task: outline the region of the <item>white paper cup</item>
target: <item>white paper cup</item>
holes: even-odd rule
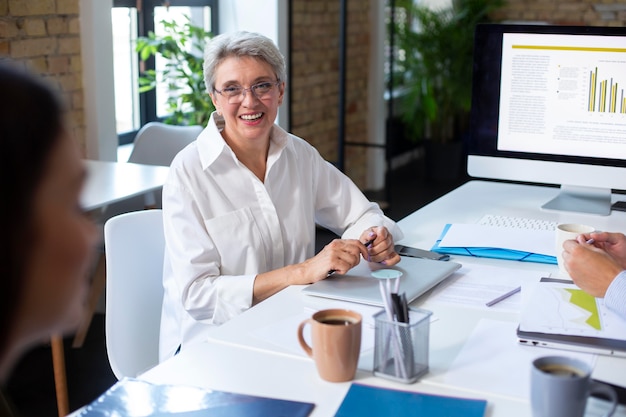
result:
[[[559,269],[562,274],[568,275],[564,265],[562,256],[563,250],[563,243],[567,240],[577,239],[575,238],[581,234],[587,234],[595,231],[595,228],[587,225],[571,223],[569,224],[559,224],[556,228],[555,240],[556,256]]]

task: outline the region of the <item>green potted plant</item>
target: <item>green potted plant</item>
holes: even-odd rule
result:
[[[165,59],[164,71],[149,70],[143,71],[139,79],[140,92],[148,91],[156,88],[157,83],[166,83],[168,89],[167,106],[169,116],[164,119],[164,123],[180,125],[200,125],[205,126],[214,107],[206,91],[203,75],[203,60],[204,46],[212,35],[201,27],[194,26],[188,18],[186,22],[180,24],[174,20],[170,21],[162,21],[164,32],[161,36],[151,31],[148,36],[138,38],[136,49],[142,61],[145,61],[156,55]]]
[[[471,101],[472,69],[474,31],[477,24],[489,21],[489,14],[504,4],[502,0],[455,0],[451,7],[436,10],[417,4],[412,0],[399,0],[398,7],[403,8],[406,14],[405,24],[396,24],[398,48],[405,52],[396,64],[395,82],[403,87],[404,93],[400,113],[412,140],[424,140],[427,155],[435,152],[434,147],[445,147],[442,153],[450,155],[456,154],[462,162],[462,137],[468,130]],[[462,163],[435,163],[434,165],[446,167],[446,172],[452,173],[451,169],[455,164],[459,172]],[[432,172],[431,168],[427,167],[427,172]]]

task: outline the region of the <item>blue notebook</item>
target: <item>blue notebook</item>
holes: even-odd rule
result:
[[[403,416],[454,417],[483,417],[486,409],[487,401],[435,395],[381,388],[358,384],[352,384],[337,412],[334,417]]]
[[[443,247],[439,246],[441,241],[451,226],[450,224],[446,224],[439,238],[431,249],[431,251],[448,254],[499,259],[512,260],[526,262],[533,262],[557,265],[556,257],[547,255],[521,251],[508,249],[488,247]]]

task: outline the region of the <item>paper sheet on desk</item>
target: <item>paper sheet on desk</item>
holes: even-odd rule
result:
[[[517,323],[486,319],[482,319],[472,333],[446,373],[445,381],[450,385],[517,398],[528,399],[530,394],[530,382],[531,364],[534,359],[542,356],[555,355],[574,357],[593,365],[596,359],[595,355],[545,348],[522,346],[518,344],[516,334]]]
[[[305,357],[307,356],[299,344],[297,337],[297,333],[298,325],[306,319],[310,318],[317,309],[309,309],[299,314],[286,317],[278,321],[257,329],[252,334],[254,337],[282,348],[285,352]],[[346,308],[356,311],[361,314],[363,319],[362,326],[362,331],[361,354],[374,349],[374,322],[373,315],[379,312],[381,308],[372,306],[352,303],[336,302],[328,305],[326,308]],[[306,326],[303,333],[306,341],[311,345],[310,332],[310,326]]]
[[[521,293],[512,296],[491,307],[487,307],[485,303],[509,291],[526,283],[537,283],[543,275],[547,277],[547,273],[475,264],[464,262],[462,267],[451,277],[435,289],[427,302],[442,303],[467,307],[472,307],[502,311],[520,312],[521,308]]]
[[[474,224],[447,224],[444,228],[440,237],[432,248],[435,252],[491,258],[508,259],[522,261],[556,264],[556,249],[554,243],[554,232],[542,230],[530,230],[507,228]]]

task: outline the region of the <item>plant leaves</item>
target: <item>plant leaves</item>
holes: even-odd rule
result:
[[[136,49],[142,62],[152,57],[159,57],[166,60],[163,70],[159,73],[154,70],[146,70],[139,76],[139,93],[154,90],[157,86],[157,82],[164,83],[167,87],[166,108],[172,113],[163,120],[167,123],[186,125],[198,124],[205,125],[214,107],[206,91],[203,73],[203,55],[204,45],[212,36],[210,32],[205,31],[202,27],[194,26],[188,16],[183,24],[172,20],[164,20],[160,22],[163,28],[163,35],[157,35],[152,31],[145,37],[137,38]]]

